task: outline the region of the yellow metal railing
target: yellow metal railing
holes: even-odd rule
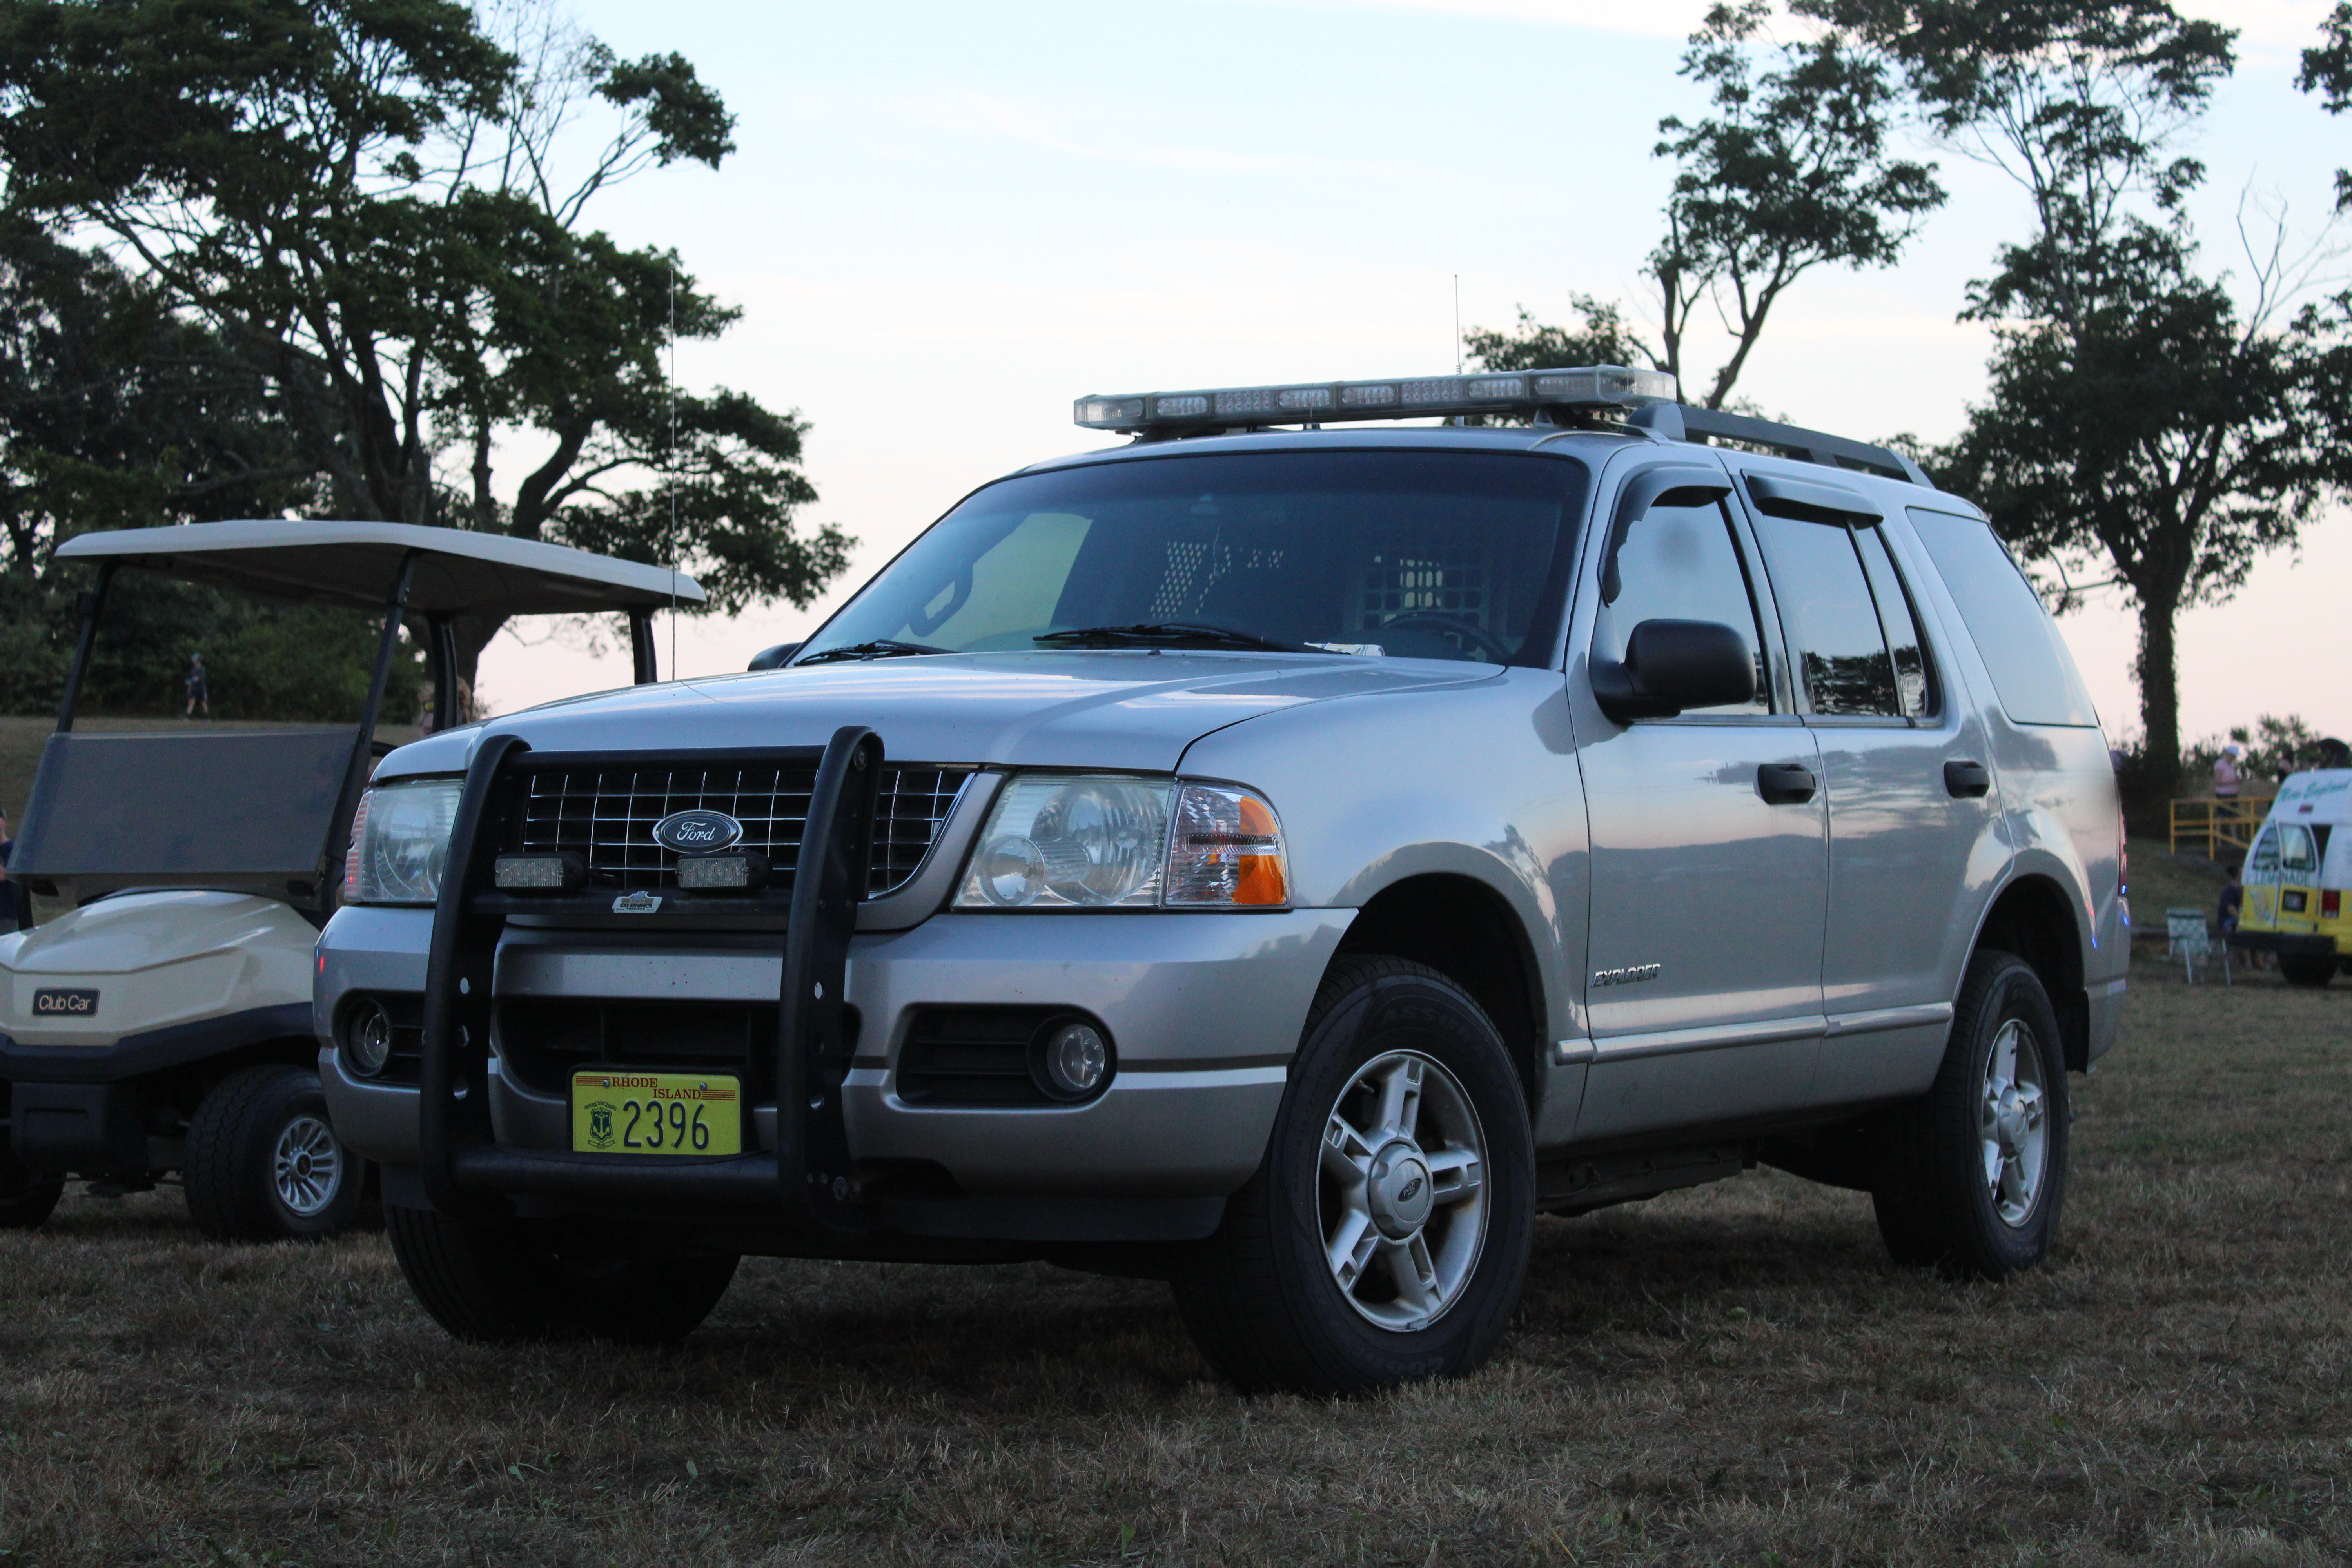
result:
[[[2193,853],[2219,861],[2242,857],[2251,849],[2252,838],[2270,811],[2273,794],[2245,794],[2234,798],[2200,797],[2174,799],[2170,804],[2170,848],[2174,854]]]

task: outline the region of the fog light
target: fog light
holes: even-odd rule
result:
[[[749,891],[765,885],[768,867],[765,857],[750,852],[680,858],[677,863],[677,885],[681,891]]]
[[[348,1011],[343,1028],[344,1065],[357,1077],[373,1078],[382,1071],[388,1058],[394,1027],[387,1010],[380,1001],[366,997]]]
[[[584,878],[584,862],[576,852],[562,851],[554,854],[503,855],[497,858],[494,867],[494,885],[502,891],[568,892],[576,890]]]
[[[1068,1020],[1049,1026],[1044,1035],[1039,1062],[1045,1089],[1057,1099],[1078,1100],[1091,1096],[1104,1084],[1111,1069],[1108,1042],[1097,1027],[1083,1021]]]

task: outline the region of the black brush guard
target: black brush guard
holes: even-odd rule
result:
[[[769,1222],[840,1232],[868,1227],[856,1194],[845,1124],[842,1089],[855,1043],[846,1033],[844,997],[849,944],[862,892],[884,747],[871,730],[851,725],[835,731],[818,764],[783,935],[776,1071],[775,1150],[700,1161],[527,1151],[496,1143],[487,1101],[494,959],[505,918],[478,895],[489,889],[499,834],[484,828],[509,765],[528,750],[520,737],[500,733],[484,739],[466,776],[433,925],[423,1010],[420,1180],[428,1199],[443,1213],[492,1217],[509,1211],[509,1194],[634,1206],[678,1204],[707,1210],[753,1211]],[[754,1131],[746,1107],[745,1136]]]

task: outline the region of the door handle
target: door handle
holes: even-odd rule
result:
[[[1761,798],[1769,804],[1804,804],[1811,799],[1817,788],[1817,778],[1810,769],[1796,763],[1766,763],[1758,768],[1757,787]]]
[[[1984,796],[1989,793],[1991,783],[1988,768],[1982,763],[1975,761],[1956,760],[1946,762],[1943,767],[1943,777],[1948,794],[1955,798],[1976,798]]]

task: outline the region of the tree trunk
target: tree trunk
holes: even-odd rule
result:
[[[477,705],[480,700],[477,679],[480,655],[504,625],[504,617],[462,615],[454,617],[453,624],[457,672],[467,693]]]
[[[2181,750],[2179,729],[2176,630],[2178,595],[2159,599],[2143,591],[2140,595],[2140,648],[2135,672],[2140,683],[2143,728],[2143,785],[2151,795],[2170,796],[2179,789]]]

